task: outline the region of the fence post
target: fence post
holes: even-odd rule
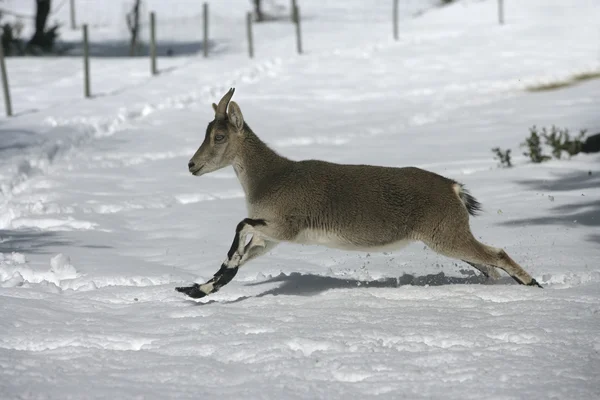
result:
[[[208,57],[208,3],[205,2],[203,5],[203,53],[205,58]]]
[[[252,12],[248,12],[247,15],[247,27],[248,47],[249,57],[253,59],[254,53],[253,39],[252,28]]]
[[[502,0],[498,0],[498,12],[499,24],[502,25],[504,24],[504,1]]]
[[[298,6],[295,6],[294,11],[294,16],[296,28],[296,32],[297,50],[298,54],[302,54],[303,52],[302,48],[301,29],[301,21],[300,10]]]
[[[0,66],[2,78],[2,81],[4,96],[6,114],[8,117],[12,116],[12,107],[11,103],[9,86],[8,81],[6,66],[4,55],[3,45],[0,42]]]
[[[398,35],[398,0],[393,0],[393,29],[394,39],[398,41],[399,36]]]
[[[75,8],[75,0],[70,0],[70,15],[71,29],[74,30],[76,29],[76,25]]]
[[[294,23],[296,23],[296,16],[297,0],[291,0],[291,21]]]
[[[90,85],[89,62],[89,54],[88,31],[88,25],[84,23],[83,28],[83,40],[84,74],[84,96],[87,98],[91,97]]]
[[[151,74],[155,76],[158,72],[157,70],[156,53],[156,35],[155,16],[155,12],[150,12],[150,48],[151,70]]]

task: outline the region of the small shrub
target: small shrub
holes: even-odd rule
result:
[[[0,38],[3,49],[6,56],[10,56],[16,54],[23,54],[24,42],[21,36],[23,29],[23,23],[18,19],[15,23],[10,23],[4,22],[0,27]],[[0,11],[0,21],[2,18],[2,14]]]
[[[530,134],[529,138],[526,138],[525,142],[521,143],[521,147],[526,147],[529,151],[522,154],[530,158],[532,162],[536,163],[540,163],[551,159],[551,157],[544,155],[542,150],[540,137],[537,130],[536,126],[530,127]]]
[[[57,53],[56,43],[59,37],[59,31],[60,25],[57,23],[48,28],[35,39],[35,42],[33,39],[28,42],[25,51],[27,54],[36,55],[42,55],[48,53]]]
[[[563,130],[558,129],[553,125],[551,129],[550,133],[548,133],[546,128],[544,127],[541,132],[541,136],[545,139],[545,144],[552,148],[552,154],[556,159],[560,159],[562,152],[562,148],[561,144],[563,140],[563,135],[566,133],[568,136],[568,130],[563,131]]]
[[[545,144],[552,148],[552,155],[557,159],[561,159],[563,151],[567,153],[571,157],[581,152],[583,143],[582,140],[585,136],[587,130],[581,130],[578,136],[571,138],[568,128],[562,129],[558,128],[553,125],[548,133],[545,127],[542,131],[542,136],[545,140]]]
[[[546,142],[546,144],[552,148],[552,154],[556,159],[560,160],[562,156],[563,152],[566,152],[571,157],[580,152],[583,145],[583,139],[585,136],[586,130],[581,130],[577,136],[572,138],[568,129],[560,129],[553,125],[549,133],[546,128],[542,128],[542,136]]]
[[[544,138],[544,145],[550,148],[552,156],[556,159],[561,159],[563,152],[567,153],[569,158],[581,152],[591,152],[589,148],[594,146],[588,145],[589,142],[594,142],[600,151],[600,133],[592,136],[584,140],[587,130],[581,130],[577,136],[571,136],[567,128],[562,129],[553,125],[549,130],[544,127],[539,131],[535,125],[530,128],[530,135],[519,147],[525,147],[528,151],[523,152],[524,155],[530,158],[533,163],[541,163],[553,158],[543,153],[542,140]],[[506,168],[512,167],[510,149],[503,150],[498,147],[490,149],[495,155],[494,159],[499,160],[499,166]]]
[[[522,153],[530,158],[532,162],[539,163],[551,159],[551,157],[543,154],[541,142],[542,137],[544,140],[544,144],[550,147],[552,155],[555,159],[561,159],[564,151],[571,157],[581,152],[583,145],[583,140],[587,130],[581,130],[577,136],[571,137],[568,128],[561,129],[553,125],[548,131],[544,126],[538,134],[538,129],[534,126],[530,128],[530,137],[525,140],[520,146],[525,147],[530,151]]]
[[[57,23],[45,29],[42,33],[27,41],[22,36],[24,26],[23,22],[19,19],[14,22],[4,22],[0,24],[0,41],[6,56],[41,55],[47,53],[59,53],[61,49],[57,49],[56,44],[59,37],[59,31],[60,25]],[[0,10],[0,20],[2,20],[3,16]]]
[[[583,140],[587,132],[588,131],[584,129],[579,131],[579,135],[571,141],[568,136],[563,148],[568,154],[570,158],[571,157],[581,152],[584,144]]]
[[[512,150],[508,149],[507,149],[503,151],[498,147],[492,149],[492,151],[495,155],[494,159],[500,160],[499,161],[499,166],[504,168],[508,168],[512,167],[511,158],[510,154]]]

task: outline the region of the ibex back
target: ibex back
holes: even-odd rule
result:
[[[222,266],[208,282],[176,289],[195,298],[200,298],[218,290],[232,279],[243,264],[269,251],[279,242],[284,241],[307,244],[318,244],[341,249],[369,251],[397,249],[412,241],[421,241],[438,253],[467,262],[489,278],[499,278],[499,267],[521,284],[542,287],[502,250],[482,244],[474,238],[469,226],[469,214],[474,215],[480,210],[480,205],[460,183],[431,172],[412,167],[398,168],[364,165],[343,165],[315,160],[293,161],[279,155],[262,142],[245,122],[239,106],[231,100],[235,89],[230,89],[217,105],[213,104],[215,119],[209,123],[203,143],[188,163],[189,172],[198,176],[232,165],[244,190],[249,216],[238,224],[232,245]]]

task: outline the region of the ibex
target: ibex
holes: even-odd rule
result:
[[[469,215],[476,215],[481,208],[480,204],[460,183],[431,172],[414,167],[397,168],[367,165],[344,165],[315,160],[293,161],[278,154],[261,141],[245,122],[239,106],[231,100],[234,93],[233,87],[223,96],[218,105],[213,104],[215,119],[208,124],[204,141],[188,163],[189,171],[197,177],[232,165],[244,191],[249,217],[241,221],[237,226],[233,242],[225,260],[212,279],[204,283],[176,289],[194,298],[200,298],[217,291],[231,280],[243,264],[269,251],[279,242],[284,241],[306,244],[318,244],[345,250],[374,251],[397,249],[411,241],[421,241],[440,254],[465,261],[488,278],[499,278],[498,268],[502,269],[520,284],[541,287],[527,272],[508,256],[504,250],[480,243],[472,234],[469,224]]]

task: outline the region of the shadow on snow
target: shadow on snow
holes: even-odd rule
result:
[[[546,216],[513,220],[502,223],[502,225],[509,226],[544,225],[562,225],[570,227],[584,226],[595,227],[600,226],[600,199],[592,199],[588,200],[584,197],[572,197],[572,199],[585,199],[586,201],[580,201],[557,205],[551,209],[552,213]],[[575,191],[590,188],[595,188],[600,187],[600,171],[585,171],[559,175],[557,179],[551,180],[524,180],[517,182],[523,185],[528,186],[537,191],[552,191],[556,192],[565,191]],[[600,235],[589,235],[587,240],[600,243]],[[562,199],[569,199],[565,197]]]
[[[0,230],[0,253],[9,253],[16,252],[26,254],[47,254],[51,252],[47,247],[70,245],[72,243],[64,238],[57,232],[53,232],[33,230]]]
[[[52,254],[56,252],[56,247],[61,246],[68,246],[77,245],[84,248],[95,249],[109,249],[113,247],[107,245],[79,244],[64,237],[63,232],[47,231],[43,231],[32,229],[4,230],[0,229],[0,253],[10,253],[14,252],[26,254]]]
[[[569,191],[578,190],[600,186],[600,170],[593,171],[579,171],[566,174],[555,174],[556,178],[552,180],[540,179],[524,180],[518,181],[519,184],[530,187],[534,190],[543,191]]]
[[[215,303],[225,304],[241,302],[247,299],[263,297],[270,295],[313,296],[332,289],[353,289],[376,288],[396,288],[407,285],[416,286],[438,286],[458,284],[498,284],[505,285],[516,284],[512,278],[504,277],[495,281],[488,281],[482,274],[475,274],[465,277],[448,276],[442,272],[420,276],[405,274],[397,278],[386,278],[378,280],[364,280],[341,278],[311,274],[292,273],[288,275],[282,274],[260,282],[250,283],[245,286],[257,286],[277,282],[282,285],[254,296],[246,296],[230,301],[219,301],[213,300],[206,302],[197,302],[190,299],[189,303],[196,305],[203,305]]]
[[[7,157],[7,153],[16,153],[34,146],[40,145],[44,140],[39,134],[33,131],[21,129],[0,129],[0,157]]]
[[[108,58],[129,58],[148,57],[150,53],[150,48],[146,43],[140,44],[135,55],[130,57],[129,42],[124,40],[104,40],[106,41],[89,42],[89,54],[91,57]],[[204,51],[204,42],[200,40],[196,41],[157,41],[156,52],[157,57],[174,56],[183,56],[199,54]],[[83,47],[81,42],[72,42],[66,41],[61,44],[66,48],[62,55],[71,56],[79,56],[83,55]],[[208,40],[208,50],[212,55],[222,52],[226,42]]]

